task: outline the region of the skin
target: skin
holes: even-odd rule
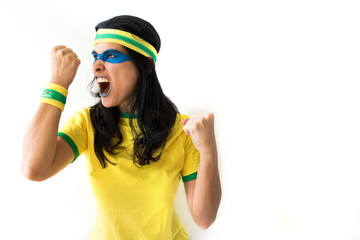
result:
[[[62,113],[60,109],[48,104],[40,103],[38,108],[29,125],[24,137],[23,144],[22,154],[21,171],[26,178],[35,181],[42,181],[56,174],[68,165],[74,157],[72,150],[66,141],[57,136],[60,118]],[[50,82],[58,84],[68,89],[76,74],[80,61],[72,50],[63,45],[52,47],[51,54],[51,68],[52,72]]]
[[[217,149],[214,131],[214,113],[209,113],[189,115],[189,119],[184,119],[182,123],[184,132],[191,136],[194,146],[200,151],[200,162],[197,179],[184,183],[188,205],[193,218],[200,228],[207,229],[215,220],[221,197],[221,187],[218,169]],[[73,150],[67,142],[57,135],[61,113],[61,109],[41,102],[25,134],[23,144],[23,156],[21,166],[21,171],[26,178],[35,181],[42,181],[51,177],[66,167],[74,158]],[[139,73],[133,63],[129,61],[117,64],[97,60],[92,67],[95,76],[105,76],[110,82],[111,90],[108,96],[101,98],[103,105],[107,107],[118,106],[121,112],[129,112],[129,103],[132,97]],[[51,52],[51,60],[52,76],[50,82],[58,84],[68,89],[76,74],[80,61],[71,49],[61,45],[53,48]],[[99,54],[110,48],[126,53],[126,49],[118,43],[99,43],[93,49]]]
[[[214,113],[201,113],[197,114],[189,115],[189,118],[182,121],[184,132],[191,136],[195,148],[199,150],[200,154],[200,163],[198,171],[197,179],[184,183],[189,209],[194,220],[201,229],[206,229],[215,221],[221,198],[221,187],[218,166],[218,159],[216,142],[214,130]]]
[[[127,61],[122,63],[116,64],[111,63],[103,61],[99,59],[93,64],[93,71],[95,76],[104,76],[110,81],[111,90],[108,96],[101,98],[102,104],[107,108],[111,107],[118,106],[121,112],[129,112],[130,110],[129,102],[133,96],[133,94],[137,81],[139,74],[135,66],[132,61]],[[114,43],[98,43],[93,49],[99,54],[103,53],[106,49],[115,49],[121,52],[126,54],[126,49],[122,45]]]

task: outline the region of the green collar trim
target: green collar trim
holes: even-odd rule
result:
[[[130,113],[122,112],[120,112],[120,117],[125,118],[130,118]],[[135,114],[134,113],[133,118],[137,118],[137,114]]]

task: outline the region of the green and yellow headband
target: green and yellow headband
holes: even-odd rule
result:
[[[157,52],[155,48],[150,44],[146,41],[139,37],[131,33],[120,30],[114,29],[98,29],[97,32],[94,44],[95,45],[102,42],[110,43],[117,43],[129,48],[147,57],[151,57],[156,63],[157,59]]]

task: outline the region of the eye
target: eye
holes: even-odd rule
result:
[[[107,58],[116,58],[117,56],[113,54],[109,54],[108,53]]]
[[[96,59],[98,58],[98,54],[94,51],[93,50],[92,54],[95,60]]]

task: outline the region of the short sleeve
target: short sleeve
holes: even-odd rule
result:
[[[79,111],[70,118],[62,127],[58,133],[58,136],[62,137],[71,147],[73,151],[75,156],[73,162],[82,154],[87,147],[87,127],[86,114],[85,110],[81,110],[83,111]]]
[[[181,172],[181,177],[182,175],[183,182],[187,182],[196,179],[200,161],[200,154],[198,150],[195,147],[192,141],[191,136],[184,133],[186,135],[185,140],[184,148],[185,154],[185,160],[183,168]]]

